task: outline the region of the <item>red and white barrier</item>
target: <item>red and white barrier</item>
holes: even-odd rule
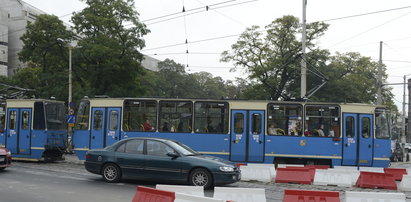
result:
[[[214,192],[214,198],[217,199],[222,199],[227,201],[244,202],[266,202],[265,191],[265,189],[255,188],[240,188],[220,187],[215,187]]]
[[[157,184],[156,187],[156,189],[168,191],[172,191],[173,192],[186,194],[198,196],[204,196],[204,188],[200,186],[187,186],[175,185],[171,185]]]
[[[176,197],[174,202],[226,202],[225,200],[221,199],[212,198],[200,196],[193,195],[181,193],[176,192],[175,195]]]
[[[175,198],[175,193],[173,192],[161,190],[159,190],[152,188],[140,186],[139,187],[138,185],[137,190],[132,200],[132,202],[152,202],[150,201],[157,202],[174,202]]]
[[[346,192],[345,193],[345,202],[403,202],[407,201],[405,200],[406,198],[404,193],[395,193],[367,192],[354,192],[348,191]]]

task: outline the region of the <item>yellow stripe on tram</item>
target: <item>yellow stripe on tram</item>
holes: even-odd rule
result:
[[[285,154],[275,154],[267,153],[269,154],[265,154],[265,156],[282,157],[288,157],[305,158],[319,158],[336,159],[342,159],[342,157],[340,156],[329,156],[313,155],[301,155]]]

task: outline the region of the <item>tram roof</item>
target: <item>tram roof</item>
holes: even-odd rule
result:
[[[268,103],[289,104],[316,105],[337,105],[344,109],[355,112],[361,108],[366,108],[375,109],[376,107],[380,107],[384,108],[384,105],[378,105],[362,103],[348,103],[326,102],[309,102],[287,101],[261,100],[252,100],[230,99],[212,99],[190,98],[171,98],[149,97],[139,97],[135,98],[128,97],[124,98],[90,98],[82,99],[90,101],[91,105],[96,106],[104,106],[108,107],[113,106],[122,106],[125,100],[158,100],[181,101],[198,101],[221,102],[228,102],[233,107],[238,106],[234,108],[240,107],[246,103],[254,103],[255,108],[259,108],[263,105],[265,105]]]
[[[5,99],[7,107],[26,107],[33,106],[35,102],[48,102],[61,103],[65,103],[62,101],[53,100],[47,99]]]

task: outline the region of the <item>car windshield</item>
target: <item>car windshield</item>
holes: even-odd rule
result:
[[[199,155],[201,154],[193,150],[189,147],[179,142],[169,141],[168,142],[170,145],[171,146],[180,153],[187,156],[192,155]]]

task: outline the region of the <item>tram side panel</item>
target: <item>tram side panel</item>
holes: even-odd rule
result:
[[[266,158],[266,163],[285,163],[294,164],[292,163],[301,164],[327,164],[331,166],[336,165],[341,165],[341,141],[339,138],[319,137],[290,136],[289,136],[266,136],[266,150],[265,154]]]

